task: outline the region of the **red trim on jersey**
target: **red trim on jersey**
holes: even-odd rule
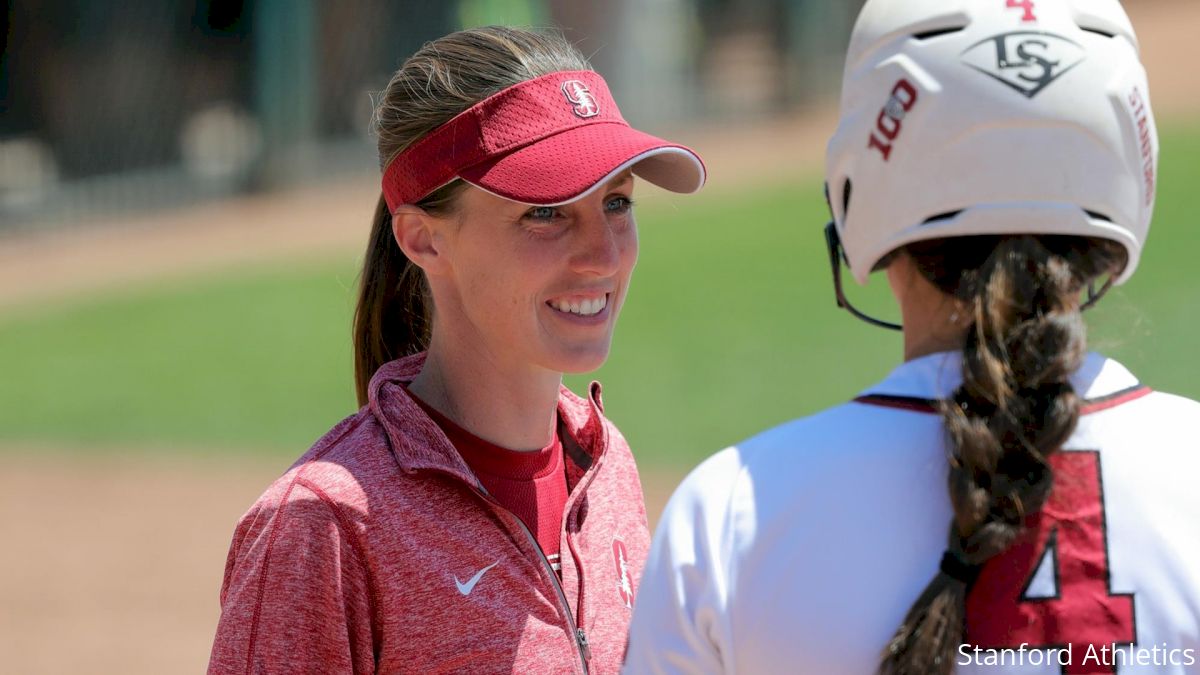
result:
[[[1127,402],[1141,398],[1153,392],[1150,387],[1140,385],[1102,397],[1085,401],[1080,414],[1089,414],[1112,408]]]
[[[929,414],[938,414],[936,399],[883,394],[868,394],[857,397],[852,401],[863,404]],[[1106,410],[1143,397],[1153,392],[1152,388],[1142,385],[1136,386],[1094,399],[1084,400],[1079,414],[1085,415]]]
[[[938,413],[934,399],[881,394],[869,394],[853,398],[854,402],[881,407],[924,413]]]

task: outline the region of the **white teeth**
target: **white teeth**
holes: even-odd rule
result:
[[[607,304],[607,296],[604,295],[594,299],[578,301],[572,301],[560,300],[551,302],[552,307],[560,311],[585,316],[591,316],[596,314],[603,310]]]

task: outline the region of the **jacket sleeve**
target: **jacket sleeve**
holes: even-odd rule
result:
[[[666,506],[655,534],[634,609],[624,671],[628,675],[676,673],[694,675],[734,672],[734,647],[730,613],[734,550],[731,497],[739,470],[736,449],[728,449],[705,462],[680,485]]]
[[[294,481],[278,501],[263,498],[239,523],[228,558],[221,594],[222,609],[208,668],[209,675],[287,673],[368,673],[374,670],[371,587],[364,559],[336,505],[324,499],[324,495]]]

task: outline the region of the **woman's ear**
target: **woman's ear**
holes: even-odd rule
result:
[[[414,205],[401,205],[392,215],[392,230],[395,241],[408,259],[428,274],[438,272],[445,262],[444,253],[441,249],[441,238],[437,236],[441,219]]]

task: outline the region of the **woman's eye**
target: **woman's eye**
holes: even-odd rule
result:
[[[552,220],[557,214],[557,210],[552,207],[542,206],[544,207],[535,207],[526,212],[525,217],[536,220]]]
[[[610,213],[616,213],[618,214],[627,212],[632,208],[634,203],[630,198],[622,196],[617,196],[609,199],[606,203],[606,210]]]

